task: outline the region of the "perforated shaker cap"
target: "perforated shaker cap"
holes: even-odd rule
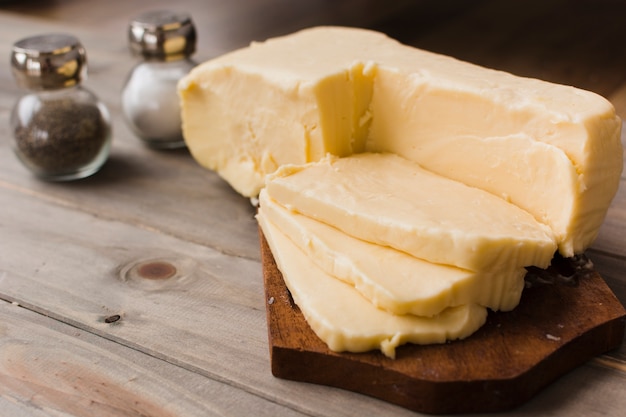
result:
[[[85,49],[75,36],[62,33],[51,33],[24,38],[13,44],[11,56],[11,66],[13,75],[19,85],[26,88],[37,90],[55,89],[69,87],[79,84],[86,77],[87,59]]]
[[[182,12],[176,12],[164,10],[145,12],[131,20],[128,31],[129,43],[131,49],[134,53],[142,55],[147,58],[154,58],[165,59],[180,56],[191,56],[196,50],[196,32],[195,27],[189,14]]]

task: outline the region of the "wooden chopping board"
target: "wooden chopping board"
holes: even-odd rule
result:
[[[623,340],[626,317],[624,308],[597,272],[589,270],[580,278],[569,284],[554,282],[525,289],[519,306],[512,312],[490,313],[486,324],[469,338],[444,344],[423,346],[407,345],[397,348],[396,359],[389,359],[379,352],[355,353],[338,353],[330,351],[309,327],[286,287],[261,230],[260,238],[265,290],[272,374],[280,378],[332,386],[372,396],[415,411],[434,414],[504,411],[515,407],[530,399],[545,386],[565,373],[595,356],[620,346]]]

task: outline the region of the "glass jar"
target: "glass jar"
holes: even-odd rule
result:
[[[190,57],[196,50],[196,30],[189,14],[166,11],[150,11],[131,20],[128,31],[129,45],[132,52],[142,57],[142,61],[135,66],[129,75],[122,92],[122,107],[125,118],[132,131],[149,146],[155,148],[177,148],[186,146],[182,134],[180,107],[177,89],[177,82],[197,64]]]
[[[111,140],[110,116],[106,106],[90,91],[81,86],[81,82],[86,76],[86,52],[77,38],[66,34],[48,34],[26,38],[16,42],[12,47],[11,68],[18,85],[29,90],[16,102],[11,115],[11,125],[15,142],[14,150],[20,161],[36,175],[46,180],[61,181],[84,178],[98,171],[108,158]]]

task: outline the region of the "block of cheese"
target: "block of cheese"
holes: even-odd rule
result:
[[[524,285],[525,269],[503,270],[495,268],[478,272],[427,262],[400,251],[354,238],[326,224],[285,208],[268,197],[265,189],[260,192],[260,205],[257,217],[265,219],[260,223],[269,222],[274,225],[298,247],[315,265],[326,273],[351,285],[375,306],[395,314],[412,314],[420,316],[434,316],[449,307],[471,304],[478,304],[494,310],[511,310],[518,305]]]
[[[294,42],[281,42],[269,51],[255,43],[248,48],[225,55],[202,64],[179,83],[185,141],[194,158],[202,165],[217,172],[244,196],[256,196],[263,185],[264,176],[285,163],[304,163],[318,160],[328,153],[343,156],[364,150],[370,120],[368,114],[372,96],[375,67],[363,62],[343,59],[344,48],[335,49],[333,57],[319,57],[314,50],[311,54],[303,53],[308,48],[296,39]],[[278,62],[289,60],[287,66]],[[338,64],[338,60],[349,65]]]
[[[370,111],[373,115],[367,149],[371,151],[395,153],[418,162],[427,169],[499,195],[530,212],[540,221],[550,225],[558,239],[560,252],[566,257],[583,252],[594,240],[611,201],[616,193],[623,164],[620,138],[621,122],[609,101],[593,93],[570,87],[510,75],[443,58],[428,59],[407,46],[398,46],[392,65],[381,65],[377,74]]]
[[[490,192],[518,205],[552,228],[564,257],[581,252],[593,241],[618,186],[622,163],[620,136],[621,123],[609,101],[591,92],[495,71],[401,44],[380,33],[356,28],[318,27],[257,43],[201,64],[178,84],[182,105],[183,132],[189,149],[199,163],[218,172],[241,194],[255,197],[263,186],[263,177],[285,163],[300,164],[318,160],[328,153],[341,156],[363,151],[392,152],[415,161],[427,169]]]
[[[485,323],[487,314],[486,308],[476,305],[468,305],[452,307],[433,317],[421,317],[413,315],[394,315],[376,307],[363,297],[351,286],[323,272],[288,238],[274,225],[261,216],[259,222],[287,287],[310,327],[333,351],[363,352],[379,348],[388,357],[394,358],[396,347],[406,343],[424,344],[443,343],[449,340],[462,339],[472,334]]]
[[[393,154],[362,153],[340,158],[329,156],[320,161],[303,165],[284,165],[274,173],[267,176],[266,190],[269,197],[288,208],[337,228],[350,235],[366,241],[395,248],[427,261],[478,271],[496,267],[507,270],[533,265],[543,268],[549,265],[556,249],[556,244],[550,229],[537,221],[527,212],[512,204],[487,192],[429,172],[414,162]]]

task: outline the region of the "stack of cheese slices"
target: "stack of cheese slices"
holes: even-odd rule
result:
[[[556,250],[566,257],[583,252],[594,240],[619,183],[622,168],[621,123],[610,103],[594,93],[491,70],[403,45],[379,33],[354,28],[320,27],[254,44],[200,65],[179,83],[185,141],[198,163],[219,173],[239,194],[260,199],[258,220],[287,285],[313,331],[335,351],[362,351],[378,349],[391,358],[400,343],[436,343],[469,336],[485,322],[487,310],[511,310],[518,304],[524,284],[525,266],[547,267]]]

